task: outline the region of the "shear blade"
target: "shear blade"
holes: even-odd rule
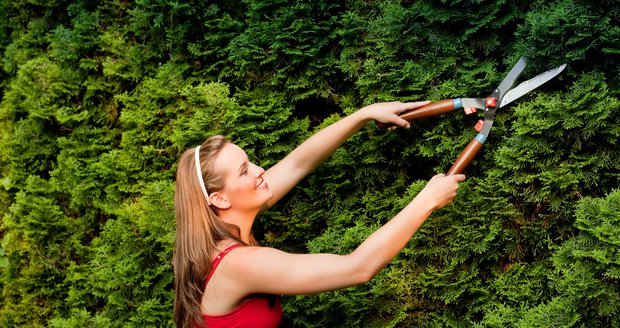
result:
[[[524,57],[521,57],[518,61],[513,67],[508,74],[502,81],[494,93],[496,97],[502,97],[513,85],[516,80],[526,67],[526,61]]]
[[[567,64],[563,64],[560,66],[542,73],[538,75],[533,78],[523,82],[516,87],[508,91],[502,99],[499,107],[502,107],[519,98],[542,85],[556,76],[563,71]]]

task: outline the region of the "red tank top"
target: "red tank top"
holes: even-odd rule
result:
[[[256,294],[249,297],[235,309],[223,315],[213,315],[203,314],[203,319],[207,328],[215,328],[234,327],[241,328],[248,327],[257,328],[261,327],[268,328],[276,327],[280,324],[282,317],[282,308],[280,302],[279,297],[272,295],[260,295]],[[222,259],[233,249],[241,245],[233,244],[220,253],[213,262],[213,266],[205,282],[205,286],[209,281]]]

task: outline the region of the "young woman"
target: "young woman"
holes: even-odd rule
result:
[[[175,285],[174,316],[177,327],[275,327],[281,322],[282,310],[277,295],[307,294],[333,290],[364,283],[373,278],[405,245],[433,210],[443,207],[455,197],[459,182],[465,179],[464,175],[445,176],[441,174],[433,177],[424,188],[400,213],[370,236],[354,251],[347,255],[321,254],[291,254],[271,248],[258,246],[251,233],[254,220],[259,213],[271,207],[329,156],[354,133],[371,120],[409,128],[409,123],[397,116],[401,112],[424,106],[427,102],[400,103],[390,102],[367,106],[316,133],[277,164],[266,171],[249,161],[246,152],[222,136],[211,137],[201,145],[185,152],[180,159],[177,173],[175,202],[177,221],[177,233],[174,257]]]

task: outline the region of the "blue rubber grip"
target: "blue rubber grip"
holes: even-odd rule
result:
[[[461,109],[463,108],[461,100],[461,98],[454,98],[453,101],[454,109]]]

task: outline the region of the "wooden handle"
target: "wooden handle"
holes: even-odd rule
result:
[[[445,114],[453,111],[455,108],[453,99],[447,99],[435,102],[434,102],[413,110],[402,113],[398,116],[408,121],[434,116]],[[389,128],[392,124],[378,123],[379,128]]]
[[[476,138],[473,138],[470,142],[460,154],[450,169],[446,174],[447,175],[461,174],[473,159],[483,146],[483,143]]]

